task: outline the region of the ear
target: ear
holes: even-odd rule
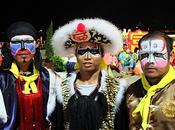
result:
[[[4,44],[4,42],[0,42],[0,48],[2,48]]]
[[[36,48],[38,48],[40,46],[41,42],[40,38],[39,40],[38,38],[36,41]]]

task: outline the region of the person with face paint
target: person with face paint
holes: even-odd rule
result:
[[[128,111],[129,115],[125,118],[128,119],[128,125],[130,130],[141,130],[139,129],[148,130],[175,130],[175,95],[174,97],[175,90],[175,71],[170,64],[170,58],[171,52],[173,48],[173,40],[167,35],[159,31],[155,31],[147,34],[140,39],[139,44],[139,58],[143,72],[141,79],[138,80],[129,87],[126,93],[126,99],[123,103],[124,108]]]
[[[65,25],[56,30],[53,36],[52,40],[52,44],[56,54],[60,56],[71,56],[73,53],[77,59],[77,70],[73,72],[69,73],[61,73],[59,74],[61,78],[59,79],[57,87],[57,101],[63,103],[64,121],[64,128],[67,130],[110,130],[114,129],[114,121],[116,113],[119,113],[120,109],[119,108],[122,97],[127,84],[125,80],[121,80],[117,77],[112,76],[106,69],[107,66],[103,60],[104,53],[108,52],[118,52],[121,48],[123,46],[121,33],[119,29],[111,23],[103,19],[95,18],[91,18],[89,19],[76,19]],[[117,129],[120,130],[120,128]]]
[[[42,67],[41,64],[41,57],[40,52],[38,46],[39,46],[36,42],[37,37],[36,29],[30,23],[21,21],[11,24],[7,31],[7,36],[9,43],[5,45],[2,49],[3,56],[2,68],[0,71],[0,82],[1,80],[0,89],[0,108],[2,108],[0,114],[0,130],[32,130],[61,129],[61,125],[62,123],[58,121],[56,116],[59,110],[55,109],[56,112],[53,111],[55,107],[59,109],[59,105],[61,108],[61,104],[55,104],[56,95],[53,90],[54,88],[55,75],[51,75],[50,70]]]

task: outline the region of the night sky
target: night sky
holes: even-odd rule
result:
[[[33,0],[27,1],[23,0],[22,2],[20,1],[10,0],[5,3],[1,3],[1,7],[6,7],[6,9],[1,10],[0,14],[1,18],[0,27],[0,32],[4,32],[10,24],[16,21],[23,20],[27,21],[31,23],[39,30],[41,29],[44,30],[47,28],[52,19],[54,25],[54,29],[56,29],[60,26],[66,23],[70,20],[77,18],[87,18],[96,17],[103,18],[112,22],[120,28],[126,28],[135,29],[137,25],[142,29],[165,29],[163,28],[170,29],[175,29],[175,8],[173,3],[172,5],[172,0],[167,1],[163,2],[152,0],[93,0],[65,0],[60,3],[61,0],[54,1],[50,0],[42,0],[44,1],[39,0],[31,1]]]

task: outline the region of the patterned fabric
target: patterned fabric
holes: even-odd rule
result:
[[[103,122],[101,130],[110,130],[114,129],[114,123],[115,113],[116,97],[115,99],[117,92],[118,94],[119,88],[119,83],[114,76],[114,78],[111,78],[111,77],[107,75],[106,78],[106,87],[107,91],[104,94],[106,95],[108,104],[108,108],[107,117]],[[115,87],[116,86],[118,87]]]
[[[118,93],[119,89],[119,81],[117,79],[119,78],[113,77],[108,76],[110,75],[106,75],[105,78],[105,86],[104,88],[100,88],[99,91],[100,92],[104,94],[106,96],[108,104],[108,110],[106,119],[103,122],[100,130],[110,130],[114,129],[114,121],[116,109],[116,97]],[[68,101],[72,95],[73,94],[70,94],[71,83],[70,85],[71,78],[69,75],[67,78],[63,79],[62,83],[61,84],[62,91],[63,97],[63,109],[65,110],[67,106],[68,102]],[[65,122],[65,129],[68,129],[69,125],[69,123],[67,122]],[[100,87],[102,87],[101,85]]]
[[[89,36],[88,37],[89,37],[88,40],[90,42],[102,44],[111,44],[111,41],[104,36],[106,35],[104,35],[100,33],[99,33],[93,29],[91,30],[90,30],[87,32],[85,33],[88,33]],[[66,41],[65,46],[65,48],[69,48],[73,47],[77,44],[77,40],[76,42],[70,35],[70,39],[69,37],[68,41]],[[87,37],[84,33],[85,32],[81,33],[81,38],[82,36],[82,35]]]

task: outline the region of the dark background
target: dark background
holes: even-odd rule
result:
[[[1,19],[0,26],[0,32],[4,33],[9,25],[14,22],[21,20],[27,21],[31,23],[39,30],[46,30],[51,20],[53,21],[54,29],[56,29],[60,26],[66,23],[70,20],[77,18],[87,18],[96,17],[103,18],[112,22],[120,28],[123,29],[123,28],[135,30],[137,26],[138,27],[143,30],[147,30],[168,29],[172,30],[175,29],[175,5],[173,0],[166,0],[162,1],[148,0],[61,0],[54,1],[50,0],[31,0],[27,1],[25,0],[21,1],[11,0],[7,0],[5,1],[1,0],[1,7],[3,8],[0,12]]]

